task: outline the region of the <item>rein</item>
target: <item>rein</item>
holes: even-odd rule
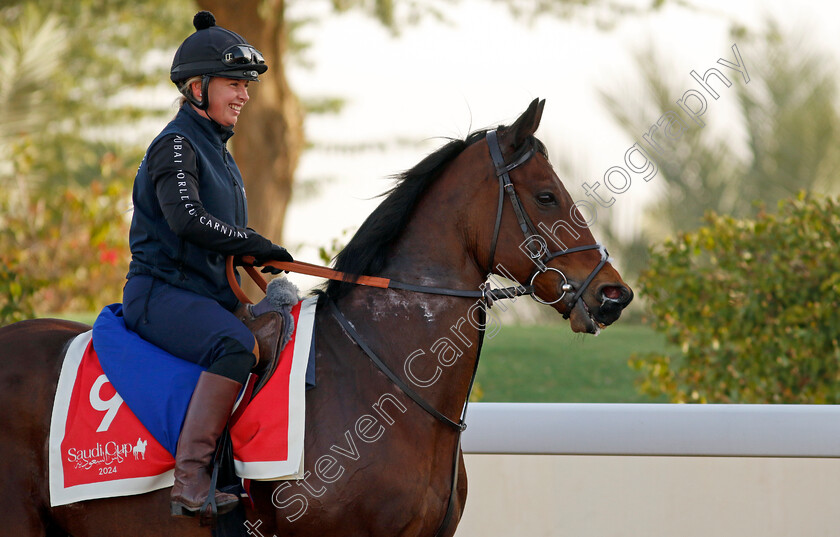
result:
[[[490,252],[487,274],[491,275],[503,214],[505,192],[508,197],[529,248],[529,256],[536,266],[530,277],[527,287],[520,285],[506,288],[492,289],[486,286],[479,291],[444,288],[411,284],[381,277],[349,274],[326,267],[299,261],[287,262],[269,261],[264,264],[281,270],[362,285],[386,289],[399,289],[414,292],[480,299],[490,308],[496,300],[513,298],[528,295],[541,304],[552,305],[560,301],[574,289],[563,272],[546,264],[555,258],[578,252],[598,249],[601,254],[601,259],[572,297],[568,310],[562,316],[568,320],[572,310],[592,281],[610,258],[605,248],[598,243],[551,252],[547,252],[547,242],[530,220],[516,192],[509,173],[530,160],[536,152],[533,142],[510,163],[505,163],[495,129],[486,132],[486,139],[499,181],[499,197]],[[557,272],[563,279],[560,297],[550,302],[540,299],[535,293],[534,281],[536,277],[548,271]],[[235,276],[233,256],[228,256],[226,263],[226,274],[230,286],[239,301],[248,304],[253,303],[242,290]],[[255,260],[253,256],[243,256],[244,269],[265,293],[267,282],[253,266]],[[531,238],[536,238],[542,247],[534,247]]]
[[[397,289],[432,294],[479,299],[491,305],[497,300],[533,294],[533,286],[515,286],[504,288],[490,289],[486,287],[481,290],[465,290],[416,285],[380,277],[347,274],[330,268],[309,263],[296,261],[290,262],[267,261],[263,265],[290,272],[314,276],[372,287],[387,289]],[[226,273],[229,285],[239,301],[245,304],[253,303],[241,288],[236,278],[234,270],[234,256],[228,256],[226,260]],[[243,267],[256,284],[265,292],[267,288],[266,280],[253,264],[255,260],[253,256],[242,256]]]
[[[428,414],[455,430],[456,436],[450,492],[445,513],[435,537],[441,536],[448,526],[455,512],[455,495],[458,485],[461,439],[461,433],[467,428],[465,418],[469,400],[474,384],[485,333],[485,310],[480,310],[481,319],[475,364],[471,377],[465,402],[458,423],[451,419],[432,406],[390,369],[375,353],[340,311],[334,301],[327,297],[331,313],[348,336],[371,360],[386,377]],[[339,280],[380,288],[392,288],[429,293],[481,299],[489,308],[493,300],[534,293],[521,286],[502,289],[475,291],[466,291],[413,285],[378,277],[349,275],[332,269],[303,262],[281,262],[269,261],[264,264],[293,272]],[[233,255],[226,258],[226,273],[229,284],[239,300],[244,303],[253,303],[242,290],[235,276]],[[245,264],[244,268],[258,286],[265,292],[267,288],[267,282],[260,272],[251,264]],[[253,263],[255,258],[243,255],[242,262]]]
[[[555,258],[578,252],[598,249],[601,254],[601,259],[572,297],[568,310],[562,316],[567,319],[585,291],[609,259],[606,249],[598,243],[551,252],[547,252],[547,242],[530,220],[509,176],[510,172],[529,161],[537,153],[533,142],[509,163],[505,163],[496,130],[486,132],[486,139],[499,183],[499,195],[487,274],[491,275],[500,231],[506,193],[514,212],[519,226],[528,244],[529,256],[536,266],[530,277],[528,285],[495,289],[465,290],[416,285],[380,277],[348,274],[325,267],[299,261],[289,262],[269,261],[263,264],[282,270],[372,287],[477,299],[482,301],[488,309],[495,300],[529,295],[539,303],[549,305],[557,303],[574,289],[563,272],[546,264]],[[457,438],[455,449],[450,492],[446,512],[435,536],[441,536],[448,526],[455,511],[455,497],[458,481],[461,439],[461,434],[466,428],[465,417],[476,374],[485,332],[483,322],[480,329],[475,364],[460,419],[456,422],[435,409],[400,378],[381,360],[342,314],[333,300],[326,298],[333,316],[353,342],[363,351],[386,377],[428,414],[455,430]],[[537,276],[549,271],[557,272],[563,279],[560,296],[552,302],[545,301],[536,296],[533,283]],[[226,258],[226,274],[230,286],[241,303],[252,303],[238,283],[234,268],[234,256]],[[253,265],[253,256],[242,256],[245,270],[264,292],[268,289],[265,279]],[[530,238],[536,238],[542,248],[534,248]],[[482,322],[487,310],[481,308]]]

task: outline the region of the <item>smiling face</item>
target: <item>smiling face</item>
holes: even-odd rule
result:
[[[245,80],[216,77],[211,77],[207,91],[210,105],[206,111],[198,111],[201,115],[211,118],[222,126],[231,127],[235,125],[244,105],[249,99],[248,91],[249,81]],[[192,84],[192,92],[198,99],[202,99],[200,82],[196,82]]]

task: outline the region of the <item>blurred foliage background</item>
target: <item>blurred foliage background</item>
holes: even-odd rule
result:
[[[40,1],[36,2],[4,2],[0,7],[0,114],[4,126],[0,131],[0,275],[0,325],[40,313],[96,309],[119,298],[128,260],[127,240],[131,180],[144,150],[122,142],[124,126],[164,111],[138,106],[131,99],[132,92],[157,85],[165,73],[147,58],[158,48],[171,47],[176,36],[188,32],[190,6],[169,2]]]
[[[785,35],[774,20],[768,19],[761,33],[747,33],[740,25],[731,27],[732,41],[737,43],[749,71],[750,81],[745,84],[739,73],[716,65],[733,83],[729,89],[713,77],[710,84],[720,92],[734,92],[737,97],[736,113],[717,117],[701,129],[673,104],[685,90],[669,79],[659,55],[651,48],[639,49],[635,55],[645,99],[632,107],[626,106],[626,96],[613,90],[602,89],[602,100],[617,123],[631,137],[639,139],[666,110],[676,110],[684,128],[676,141],[659,134],[656,139],[665,149],[657,154],[643,143],[659,166],[654,181],[659,182],[660,195],[644,209],[642,222],[632,236],[623,235],[615,222],[608,223],[604,230],[610,238],[611,250],[624,264],[625,273],[635,280],[648,263],[649,247],[676,233],[693,230],[702,224],[707,212],[738,217],[750,217],[784,199],[794,198],[801,190],[826,195],[836,194],[840,188],[840,118],[836,104],[838,95],[836,63],[826,53],[805,45],[808,37],[800,33]],[[709,108],[720,105],[709,98]]]
[[[750,83],[732,77],[737,111],[715,128],[688,128],[656,158],[658,196],[643,210],[644,222],[630,235],[616,222],[607,222],[600,230],[644,304],[648,323],[665,334],[676,351],[635,356],[630,364],[641,373],[640,388],[646,393],[676,401],[739,402],[836,402],[838,394],[837,268],[831,246],[836,243],[838,175],[840,164],[840,118],[837,106],[837,67],[832,57],[807,42],[807,34],[786,32],[771,18],[756,32],[732,22],[731,32],[750,68]],[[170,102],[151,107],[138,96],[168,79],[168,64],[172,51],[191,30],[192,15],[200,8],[215,10],[228,27],[247,35],[272,58],[272,86],[265,85],[237,136],[261,157],[244,162],[254,227],[279,242],[299,156],[306,148],[302,125],[307,114],[333,112],[341,107],[341,95],[326,99],[297,98],[284,76],[288,63],[306,51],[295,30],[311,21],[291,19],[283,0],[249,0],[236,3],[97,0],[0,1],[0,241],[0,326],[39,314],[95,310],[120,298],[129,256],[127,245],[131,182],[145,148],[125,133],[141,121],[173,114]],[[642,100],[629,107],[625,89],[602,88],[602,103],[625,133],[636,141],[687,88],[670,78],[652,45],[636,53]],[[546,16],[570,18],[608,30],[624,20],[660,9],[669,2],[635,3],[566,0],[496,1],[509,7],[524,25]],[[447,2],[432,0],[330,0],[327,13],[355,10],[368,14],[394,33],[424,17],[446,19]],[[325,256],[340,246],[335,243],[321,248]],[[679,1],[680,9],[695,9],[690,2]]]
[[[630,363],[644,374],[643,391],[652,396],[664,396],[676,402],[840,404],[840,259],[835,248],[840,236],[840,202],[836,199],[802,193],[748,219],[708,213],[704,226],[668,239],[653,252],[650,265],[641,276],[641,290],[649,299],[654,327],[680,347],[673,353],[656,352],[638,355]]]
[[[749,68],[750,82],[734,77],[731,89],[713,79],[713,87],[737,93],[737,114],[727,116],[725,129],[699,128],[680,112],[685,128],[676,141],[661,137],[665,151],[651,154],[658,164],[659,196],[645,209],[642,225],[628,238],[614,221],[606,226],[612,253],[623,262],[624,274],[636,283],[649,323],[673,344],[670,353],[638,353],[628,363],[641,373],[640,391],[675,402],[791,403],[837,403],[840,399],[840,366],[837,280],[839,267],[835,247],[838,231],[837,193],[840,186],[840,119],[837,104],[837,69],[832,57],[810,45],[804,33],[785,34],[775,20],[767,19],[761,32],[749,33],[735,24],[730,32]],[[685,91],[669,82],[653,49],[639,50],[636,62],[647,100],[628,110],[621,94],[604,90],[601,97],[618,124],[631,136],[638,137]],[[743,148],[737,142],[740,136],[747,141]]]

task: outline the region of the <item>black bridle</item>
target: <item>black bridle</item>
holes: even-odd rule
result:
[[[599,263],[591,272],[573,295],[567,311],[563,316],[568,319],[573,309],[595,277],[609,259],[607,250],[598,243],[561,250],[548,253],[547,242],[529,218],[516,192],[509,173],[530,160],[537,153],[533,142],[524,146],[510,163],[505,163],[496,130],[491,130],[486,133],[486,139],[499,183],[499,199],[489,257],[488,276],[493,270],[493,264],[501,223],[504,205],[504,197],[506,192],[528,246],[529,256],[536,266],[530,277],[528,287],[530,296],[539,303],[549,305],[559,302],[574,288],[561,270],[547,266],[548,262],[558,257],[578,252],[598,249],[602,257]],[[543,300],[536,295],[533,283],[537,276],[549,271],[557,272],[564,280],[560,288],[562,292],[558,298],[550,302]],[[534,247],[531,239],[535,239],[540,246]]]
[[[474,291],[440,288],[390,281],[388,287],[412,291],[452,296],[478,298],[484,302],[487,308],[491,307],[494,300],[528,294],[538,302],[548,305],[557,303],[574,289],[562,271],[546,265],[555,258],[578,252],[598,249],[601,254],[601,260],[573,295],[567,311],[563,316],[568,319],[577,302],[608,260],[608,252],[599,244],[595,244],[548,252],[547,243],[529,218],[516,192],[509,173],[530,160],[536,153],[534,143],[526,144],[510,163],[505,163],[495,129],[486,133],[486,138],[499,182],[499,200],[491,245],[487,275],[492,272],[503,212],[505,191],[508,196],[520,227],[528,244],[530,258],[536,266],[530,277],[528,285],[492,290],[488,286],[481,291]],[[467,393],[467,398],[458,421],[454,421],[436,409],[389,368],[377,355],[339,310],[335,302],[327,298],[333,316],[353,342],[373,361],[377,368],[419,406],[431,416],[455,430],[457,438],[455,445],[450,492],[444,517],[434,536],[439,537],[446,531],[454,513],[459,470],[461,434],[466,427],[465,418],[469,397],[475,378],[484,337],[484,320],[485,310],[481,310],[482,320],[476,352],[476,360]],[[551,303],[537,297],[533,283],[537,276],[552,270],[562,276],[561,295]],[[532,248],[532,237],[541,247]]]

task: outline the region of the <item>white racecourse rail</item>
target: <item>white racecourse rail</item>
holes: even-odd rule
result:
[[[456,537],[753,537],[840,537],[840,511],[836,506],[840,481],[840,406],[817,405],[535,404],[475,403],[469,406],[463,440],[469,483],[467,505]]]
[[[745,405],[601,404],[525,403],[474,403],[469,406],[466,420],[468,426],[463,436],[463,449],[465,453],[502,454],[709,456],[764,457],[840,457],[840,406],[824,405]]]

